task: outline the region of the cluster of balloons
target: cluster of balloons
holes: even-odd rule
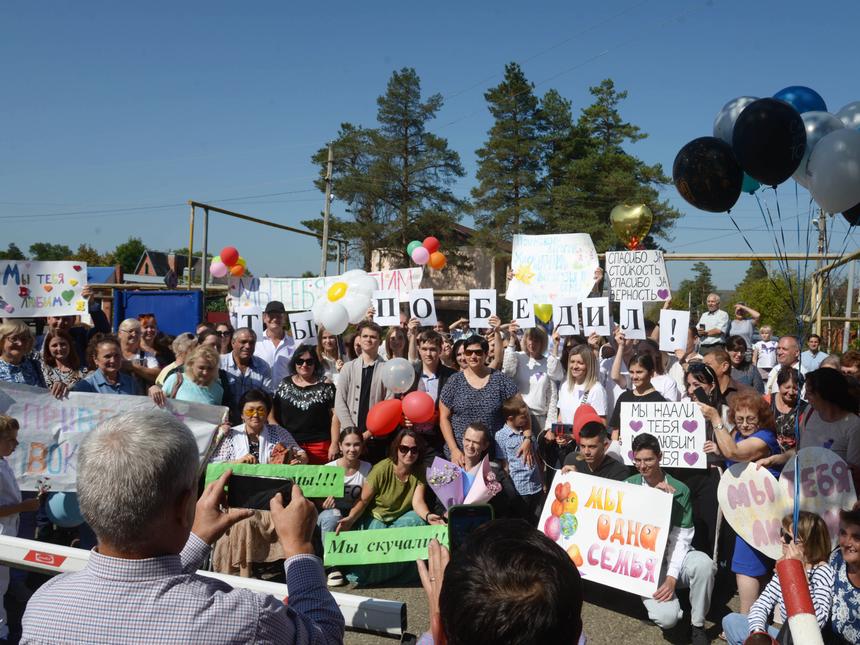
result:
[[[404,416],[414,424],[430,422],[435,417],[435,403],[432,397],[425,392],[413,391],[402,398],[396,398],[382,401],[372,406],[367,415],[366,424],[368,430],[375,436],[383,436],[391,433],[401,424]],[[401,358],[394,358],[382,364],[380,376],[386,389],[397,395],[402,395],[412,387],[416,372],[408,360]]]
[[[216,278],[220,278],[225,277],[228,273],[232,276],[237,277],[243,276],[246,271],[246,260],[240,256],[239,252],[234,246],[227,246],[222,249],[219,255],[214,257],[210,265],[209,270],[211,275]]]
[[[415,240],[410,242],[407,247],[407,253],[416,264],[421,265],[429,265],[432,269],[439,270],[443,269],[447,263],[446,256],[439,250],[440,246],[439,240],[435,237],[429,236],[422,242]]]
[[[727,211],[736,203],[741,191],[753,193],[761,184],[775,186],[791,178],[808,189],[821,208],[828,213],[842,212],[853,225],[852,216],[860,216],[860,100],[849,104],[834,115],[828,112],[824,99],[809,87],[793,86],[777,92],[773,98],[739,97],[727,102],[715,119],[712,137],[701,137],[685,145],[677,155],[673,167],[674,182],[683,198],[697,208],[713,212]]]
[[[364,271],[356,269],[344,273],[339,280],[331,285],[326,292],[325,297],[319,299],[312,308],[315,323],[333,334],[340,334],[344,332],[350,323],[356,324],[365,317],[367,311],[371,305],[372,293],[378,289],[376,279]]]

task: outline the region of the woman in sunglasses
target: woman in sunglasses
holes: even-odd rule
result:
[[[423,441],[419,434],[410,429],[403,429],[395,437],[390,447],[389,456],[373,466],[362,489],[361,496],[347,515],[337,523],[336,532],[352,529],[378,529],[419,526],[427,524],[444,524],[444,520],[438,515],[430,511],[425,501],[426,480],[422,461]],[[405,581],[406,576],[417,577],[417,570],[414,563],[400,563],[356,566],[346,575],[350,581],[360,584],[376,584],[394,579]]]
[[[273,420],[292,435],[307,453],[311,464],[323,465],[336,458],[338,453],[338,439],[340,428],[338,417],[333,413],[336,390],[335,385],[325,379],[324,369],[313,346],[302,343],[295,351],[289,361],[289,375],[283,378],[273,397]]]

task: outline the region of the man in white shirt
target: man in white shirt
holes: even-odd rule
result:
[[[273,388],[277,388],[283,378],[289,375],[289,362],[296,345],[292,336],[288,334],[284,326],[286,313],[283,303],[279,301],[271,301],[267,304],[263,314],[264,332],[262,337],[257,340],[254,354],[265,361],[271,367]]]
[[[719,309],[720,303],[720,297],[715,293],[710,293],[706,300],[708,310],[700,316],[698,324],[698,334],[700,338],[700,351],[703,355],[718,347],[724,347],[729,326],[729,315],[724,311]]]
[[[807,340],[808,350],[804,351],[800,356],[800,360],[804,373],[813,371],[819,368],[822,362],[829,354],[820,350],[821,342],[821,337],[817,334],[810,334]]]
[[[776,393],[779,388],[777,381],[777,377],[780,369],[784,367],[797,369],[801,375],[806,374],[799,361],[800,351],[800,346],[796,337],[792,336],[782,336],[779,340],[777,346],[777,364],[770,372],[765,391],[767,393]]]

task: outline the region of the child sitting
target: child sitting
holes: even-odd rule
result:
[[[536,452],[531,441],[529,452],[522,455],[517,455],[523,443],[523,432],[530,428],[530,416],[528,408],[519,393],[502,402],[502,413],[507,423],[495,434],[495,457],[504,463],[504,468],[508,472],[519,497],[515,502],[512,512],[536,527],[541,514],[545,497],[540,469],[537,464]]]

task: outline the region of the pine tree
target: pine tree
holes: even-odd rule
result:
[[[687,309],[689,301],[689,310],[695,314],[706,310],[706,300],[708,295],[717,289],[713,283],[711,270],[705,262],[696,262],[691,268],[692,279],[684,279],[673,292],[672,299],[679,309]]]

